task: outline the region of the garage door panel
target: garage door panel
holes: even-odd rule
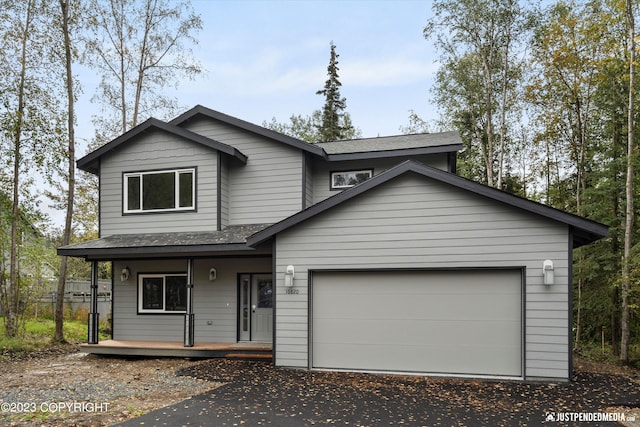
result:
[[[517,270],[479,270],[467,271],[349,272],[313,273],[312,366],[318,368],[358,370],[371,370],[486,375],[520,376],[522,371],[521,271]]]
[[[454,346],[459,344],[462,336],[466,345],[504,345],[504,336],[520,336],[520,322],[488,321],[471,323],[463,321],[446,321],[426,319],[406,321],[402,320],[361,319],[345,321],[341,319],[325,319],[323,323],[325,327],[314,329],[314,341],[323,342],[365,344],[379,341],[387,344],[398,345],[410,344],[415,341],[432,342]]]
[[[421,319],[427,317],[434,319],[467,320],[503,320],[512,318],[520,313],[521,307],[511,305],[514,300],[520,298],[520,294],[494,295],[446,295],[442,294],[416,295],[409,294],[392,296],[370,293],[363,284],[363,291],[367,294],[364,300],[362,294],[345,296],[339,289],[330,291],[337,297],[317,299],[314,295],[314,303],[324,307],[318,318],[335,318],[350,319],[361,318],[374,319],[379,317],[381,312],[385,312],[385,318],[410,319]],[[467,308],[463,311],[450,309],[461,305]],[[402,307],[402,310],[389,310],[389,307]],[[493,306],[500,307],[500,310],[486,310]],[[358,310],[351,309],[358,306]]]
[[[519,362],[505,356],[508,352],[520,350],[517,348],[500,348],[489,346],[482,348],[473,346],[457,345],[452,352],[443,352],[440,346],[416,345],[399,345],[380,351],[379,346],[337,343],[324,346],[321,354],[316,355],[324,362],[314,367],[318,369],[337,369],[420,373],[421,372],[449,374],[474,375],[519,376],[521,369]],[[486,361],[480,371],[469,367],[469,356],[472,352],[476,358],[481,358]],[[425,370],[425,364],[430,367]]]

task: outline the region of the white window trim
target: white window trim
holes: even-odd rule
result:
[[[182,169],[176,169],[158,170],[139,172],[129,172],[123,174],[123,212],[129,214],[145,213],[164,212],[187,211],[194,211],[196,208],[196,168],[184,168]],[[164,174],[165,173],[173,173],[176,175],[174,196],[174,208],[143,210],[143,175],[160,174]],[[179,173],[190,172],[192,173],[192,206],[186,207],[179,207]],[[140,195],[140,201],[139,199],[140,208],[132,210],[128,208],[128,177],[140,177],[140,187],[139,191]]]
[[[369,175],[368,179],[373,178],[373,169],[361,169],[363,170],[358,170],[336,171],[332,171],[330,175],[330,190],[340,190],[350,188],[355,185],[334,185],[334,180],[336,175],[341,174],[353,174],[368,173]]]
[[[138,274],[138,314],[185,314],[187,310],[183,311],[167,311],[165,306],[166,300],[166,276],[174,276],[187,277],[187,273],[155,273],[151,274]],[[144,278],[163,278],[163,292],[162,299],[163,309],[143,309],[143,293],[142,284]]]

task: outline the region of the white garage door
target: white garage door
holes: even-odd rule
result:
[[[453,271],[318,272],[313,274],[312,301],[312,341],[311,364],[313,368],[477,375],[522,376],[522,282],[520,270],[463,270]]]

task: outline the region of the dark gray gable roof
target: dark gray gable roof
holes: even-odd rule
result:
[[[129,234],[113,235],[98,239],[69,245],[58,248],[57,253],[62,256],[106,258],[134,256],[138,255],[151,256],[220,252],[221,251],[229,251],[254,250],[246,245],[247,237],[268,226],[268,224],[254,224],[250,225],[229,226],[220,231],[206,232],[180,232]]]
[[[326,153],[320,148],[315,145],[306,142],[254,124],[225,114],[208,108],[201,105],[196,105],[195,107],[172,120],[169,123],[176,126],[180,126],[186,122],[198,116],[202,116],[214,119],[273,140],[283,143],[302,150],[321,157],[326,158]]]
[[[77,161],[77,167],[91,173],[97,174],[99,169],[99,159],[105,154],[115,149],[122,144],[133,139],[151,129],[158,129],[219,151],[235,158],[243,163],[247,163],[247,157],[238,150],[230,146],[174,125],[166,123],[155,118],[151,118],[96,150],[90,153]]]
[[[276,234],[289,228],[380,185],[408,172],[416,173],[456,187],[541,216],[566,224],[572,229],[574,247],[578,247],[592,242],[600,238],[608,236],[608,226],[526,199],[475,182],[450,173],[413,161],[409,160],[370,179],[360,184],[335,195],[273,225],[250,236],[247,240],[248,246],[256,246],[275,236]]]
[[[456,152],[462,149],[462,141],[458,132],[454,131],[449,132],[413,134],[382,137],[347,140],[320,143],[316,144],[325,150],[330,161],[351,160],[376,158],[415,155],[441,153]]]
[[[455,152],[462,149],[462,142],[457,132],[448,132],[429,134],[401,135],[388,137],[367,138],[312,144],[271,130],[208,108],[201,105],[198,105],[169,122],[177,127],[198,116],[208,117],[294,147],[318,156],[329,161],[354,160],[450,152]]]

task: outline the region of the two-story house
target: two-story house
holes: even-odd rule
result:
[[[96,310],[90,312],[88,352],[100,353],[209,356],[264,350],[272,354],[274,365],[315,369],[356,370],[532,379],[541,378],[568,379],[571,373],[572,249],[608,235],[606,226],[456,176],[456,153],[463,146],[456,132],[399,136],[310,144],[198,105],[168,123],[151,119],[77,161],[78,167],[100,177],[100,239],[59,248],[59,254],[86,258],[89,262],[111,261],[113,266],[112,340],[98,342]]]

